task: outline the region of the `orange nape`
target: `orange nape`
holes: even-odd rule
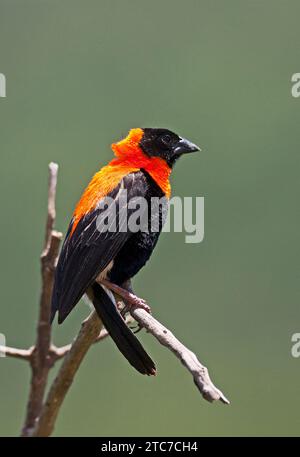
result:
[[[123,177],[130,173],[138,171],[141,169],[145,169],[168,198],[170,198],[171,192],[171,188],[169,178],[171,170],[167,163],[161,157],[150,157],[146,156],[140,147],[139,144],[143,136],[143,130],[140,128],[131,129],[127,137],[119,142],[111,145],[116,157],[111,162],[96,173],[85,190],[75,209],[73,216],[73,223],[71,231],[71,236],[82,217],[93,210],[99,201],[106,196],[119,184]]]

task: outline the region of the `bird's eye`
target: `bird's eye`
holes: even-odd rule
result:
[[[170,144],[171,140],[171,136],[167,134],[165,135],[163,135],[162,138],[162,142],[166,145]]]

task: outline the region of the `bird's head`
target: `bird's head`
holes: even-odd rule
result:
[[[169,130],[160,128],[137,128],[135,129],[131,129],[127,137],[123,140],[113,145],[113,149],[118,156],[132,152],[135,148],[139,148],[146,157],[159,157],[167,163],[169,167],[172,167],[179,157],[184,154],[199,151],[199,147],[193,143]]]
[[[166,161],[171,168],[179,157],[184,154],[199,151],[199,147],[193,143],[171,131],[166,129],[156,128],[144,128],[142,137],[139,144],[145,154],[151,157],[160,157]]]

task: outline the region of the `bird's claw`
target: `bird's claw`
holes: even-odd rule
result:
[[[135,296],[133,302],[132,301],[132,306],[136,308],[140,308],[143,309],[150,314],[151,314],[151,309],[150,307],[145,300]]]

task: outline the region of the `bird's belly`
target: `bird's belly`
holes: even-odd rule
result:
[[[150,257],[159,237],[159,233],[152,233],[138,232],[128,240],[115,258],[113,266],[108,275],[110,280],[112,282],[120,285],[137,274],[139,270],[143,267]]]

